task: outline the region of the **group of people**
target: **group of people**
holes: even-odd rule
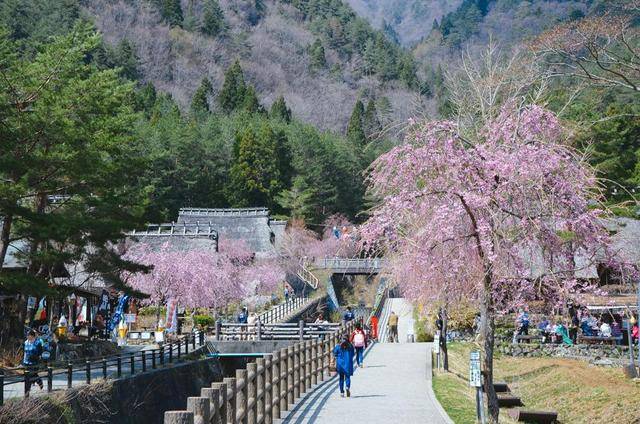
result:
[[[623,335],[621,319],[617,319],[612,315],[608,316],[604,315],[598,319],[587,309],[577,309],[570,305],[569,310],[570,319],[559,319],[554,322],[546,317],[542,318],[536,327],[543,343],[563,343],[568,345],[572,345],[577,343],[579,333],[587,337],[595,337],[610,338],[615,340],[616,344],[622,344]],[[514,342],[519,335],[529,335],[530,321],[529,315],[526,310],[520,309],[516,319],[516,330],[514,333]],[[637,342],[639,336],[637,323],[632,322],[631,337],[633,343]]]

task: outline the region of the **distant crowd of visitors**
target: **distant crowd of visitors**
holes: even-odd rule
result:
[[[537,333],[542,339],[542,343],[551,343],[571,345],[578,343],[578,337],[609,339],[619,345],[623,343],[623,329],[631,331],[631,340],[634,344],[638,342],[639,333],[637,320],[633,317],[625,321],[620,314],[603,314],[598,318],[585,308],[577,308],[572,305],[568,309],[570,318],[553,320],[543,316],[536,325]],[[523,338],[518,336],[528,336],[531,325],[529,314],[525,309],[520,309],[516,318],[514,336],[514,343]]]

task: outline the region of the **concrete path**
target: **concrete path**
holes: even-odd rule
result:
[[[344,422],[361,423],[395,423],[402,424],[425,423],[439,424],[451,422],[435,399],[431,387],[430,343],[376,343],[367,351],[364,362],[366,367],[356,370],[352,379],[351,398],[341,398],[338,387],[337,376],[329,379],[302,398],[280,423],[322,423],[331,424]],[[399,315],[399,339],[404,342],[411,323],[412,307],[402,299],[389,299],[382,317],[388,316],[391,308]]]

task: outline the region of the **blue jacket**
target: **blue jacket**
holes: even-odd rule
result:
[[[342,373],[348,374],[349,376],[353,375],[353,369],[354,349],[350,343],[348,349],[343,349],[340,344],[334,347],[333,352],[336,359],[336,368],[337,372]]]

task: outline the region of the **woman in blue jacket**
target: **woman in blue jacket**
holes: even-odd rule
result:
[[[342,398],[344,395],[344,385],[346,381],[346,391],[347,397],[350,397],[351,376],[353,375],[353,370],[354,348],[350,342],[348,336],[344,336],[342,342],[333,349],[333,353],[336,360],[336,369],[339,376],[339,386]]]

